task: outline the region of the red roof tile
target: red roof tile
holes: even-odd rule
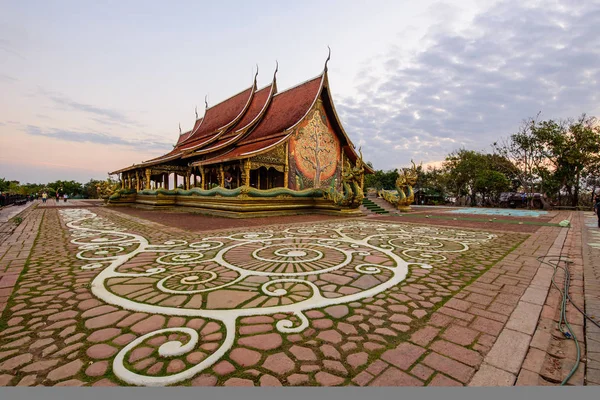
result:
[[[256,92],[250,105],[247,111],[243,117],[235,126],[231,131],[239,130],[247,127],[259,114],[263,109],[267,102],[273,86],[272,84]]]
[[[268,137],[272,135],[280,133],[293,126],[304,117],[319,94],[319,90],[324,76],[322,75],[295,87],[279,93],[275,95],[267,111],[259,123],[243,141],[246,142]]]
[[[255,87],[251,87],[212,107],[207,109],[203,118],[203,123],[199,125],[188,140],[188,143],[196,142],[201,143],[206,138],[214,134],[220,129],[233,122],[244,110],[249,101]]]
[[[273,84],[270,85],[256,92],[248,109],[241,120],[226,133],[213,143],[209,145],[209,146],[198,151],[200,153],[206,153],[220,148],[224,146],[233,144],[236,140],[240,138],[244,131],[246,129],[250,126],[263,110],[267,103],[270,95],[273,88]]]
[[[180,145],[183,142],[188,139],[192,132],[191,130],[180,135],[176,144],[176,147]]]

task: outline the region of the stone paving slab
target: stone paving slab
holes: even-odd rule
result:
[[[535,257],[549,253],[562,228],[542,227],[532,236],[503,232],[490,233],[368,220],[332,221],[193,233],[104,209],[49,209],[33,211],[31,230],[40,233],[32,249],[6,252],[16,259],[23,252],[30,257],[25,271],[9,294],[10,300],[0,322],[0,383],[7,385],[128,385],[268,386],[287,385],[318,386],[358,385],[363,386],[461,386],[471,384],[503,385],[515,380],[518,369],[497,373],[498,366],[484,362],[500,338],[523,297],[536,307],[541,294],[529,290],[534,280],[539,287],[546,279]]]
[[[598,323],[600,323],[600,229],[597,224],[597,216],[590,212],[582,214],[583,231],[582,244],[583,270],[585,278],[584,283],[584,290],[585,312]],[[600,385],[600,329],[589,321],[585,321],[585,334],[587,347],[586,380],[586,385]]]
[[[30,207],[36,204],[41,203],[41,201],[34,201],[32,202],[28,202],[22,205],[12,205],[0,208],[0,224],[5,223]]]

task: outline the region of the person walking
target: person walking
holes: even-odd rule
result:
[[[47,199],[47,194],[45,191],[42,195],[42,200],[44,204],[46,203]]]
[[[68,198],[68,194],[65,193],[63,197],[64,198],[64,202],[66,203]]]
[[[598,220],[598,226],[600,229],[600,194],[598,195],[596,195],[596,197],[594,207],[594,212],[597,216]]]
[[[227,175],[227,177],[225,179],[225,183],[224,185],[226,189],[231,189],[232,183],[232,177],[231,175]]]

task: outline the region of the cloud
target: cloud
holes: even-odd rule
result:
[[[342,98],[337,106],[346,128],[357,145],[362,144],[366,160],[373,160],[377,169],[389,169],[409,164],[411,158],[427,163],[443,159],[449,152],[460,147],[489,151],[491,142],[516,131],[521,121],[542,111],[542,118],[562,118],[600,111],[600,35],[596,32],[600,21],[600,3],[584,1],[556,1],[552,3],[537,4],[503,1],[478,14],[464,32],[447,28],[452,25],[451,17],[447,25],[433,25],[423,40],[428,45],[407,59],[397,48],[391,48],[386,58],[362,69],[356,88],[361,96]],[[384,74],[375,72],[380,65],[384,66]]]
[[[99,132],[70,130],[64,129],[47,129],[31,125],[24,126],[25,133],[32,135],[72,142],[91,143],[105,145],[115,145],[132,147],[141,151],[164,151],[171,148],[171,144],[163,142],[149,140],[147,137],[142,140],[126,140],[117,136],[104,134]]]
[[[0,82],[4,82],[13,83],[18,81],[18,79],[8,75],[0,73]]]
[[[79,111],[91,114],[95,116],[93,120],[99,123],[103,124],[120,125],[124,126],[135,125],[140,125],[135,121],[134,121],[121,112],[113,109],[99,107],[79,102],[61,94],[47,91],[39,86],[38,91],[50,99],[56,104],[66,109]]]
[[[8,53],[13,55],[23,60],[26,60],[26,58],[14,49],[10,41],[9,41],[5,39],[0,39],[0,50],[1,50]]]

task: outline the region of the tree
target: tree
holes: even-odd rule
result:
[[[534,186],[534,182],[539,176],[537,173],[546,157],[545,156],[544,148],[539,136],[538,131],[539,122],[537,120],[540,114],[535,117],[524,120],[518,132],[512,135],[507,139],[503,139],[500,143],[496,142],[492,145],[499,155],[509,160],[516,168],[516,176],[527,192],[531,194],[531,201],[533,201]]]
[[[8,189],[10,182],[8,181],[4,178],[0,178],[0,192],[6,192]]]
[[[476,197],[475,182],[477,178],[477,173],[487,168],[486,166],[487,162],[484,155],[475,151],[463,149],[458,150],[449,154],[443,164],[444,169],[447,171],[449,182],[454,192],[457,197],[469,195],[471,206],[476,206]]]
[[[444,173],[439,175],[446,183],[446,187],[458,197],[468,195],[472,206],[476,206],[478,196],[485,203],[498,204],[501,193],[510,189],[513,181],[518,174],[518,170],[510,160],[499,154],[489,154],[465,149],[461,149],[448,155],[443,163]]]
[[[576,120],[571,119],[557,122],[550,120],[540,124],[538,135],[545,147],[549,162],[553,164],[555,179],[561,182],[571,198],[571,206],[576,207],[579,203],[579,195],[581,187],[585,185],[584,179],[592,175],[597,171],[600,160],[600,129],[595,118],[583,114]]]
[[[488,169],[478,172],[475,182],[475,188],[476,192],[481,193],[485,204],[486,201],[496,205],[500,199],[500,194],[509,190],[511,182],[503,173]]]

